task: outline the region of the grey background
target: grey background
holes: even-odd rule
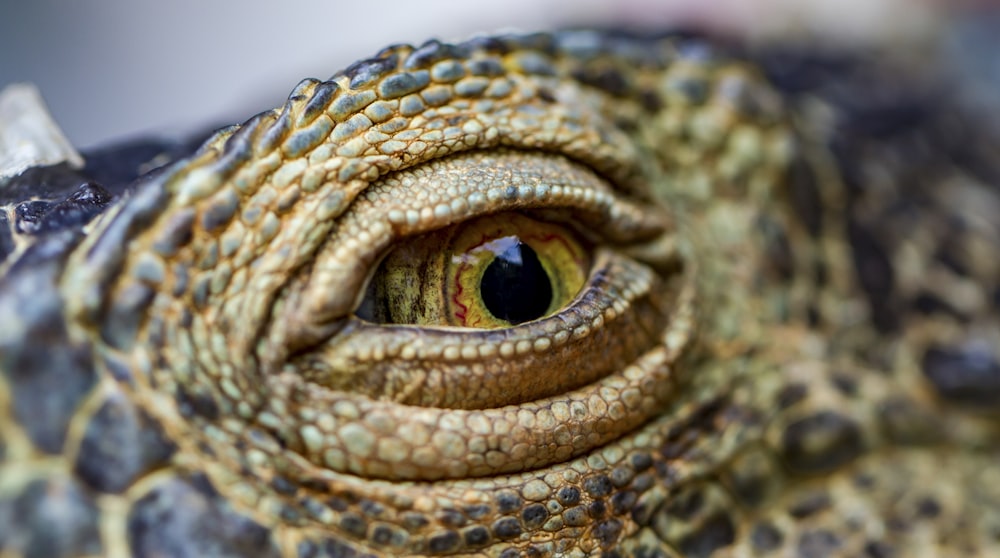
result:
[[[580,24],[662,27],[694,22],[731,32],[763,36],[793,33],[838,35],[852,41],[896,41],[900,37],[926,36],[942,15],[928,0],[634,0],[612,2],[593,0],[503,0],[490,2],[430,0],[273,1],[167,0],[0,0],[0,85],[27,80],[38,84],[55,118],[75,145],[82,148],[147,132],[176,136],[205,126],[240,121],[261,110],[280,104],[294,85],[303,77],[326,78],[356,59],[372,55],[388,43],[422,43],[426,38],[460,39],[478,32],[514,28],[532,30]]]

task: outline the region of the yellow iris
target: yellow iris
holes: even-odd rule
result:
[[[558,225],[538,221],[516,213],[507,213],[480,218],[461,227],[453,241],[445,286],[448,323],[465,327],[488,328],[505,327],[549,315],[570,302],[583,286],[589,266],[586,255],[579,243],[567,229]],[[508,265],[507,281],[495,279],[497,267],[512,259],[511,254],[521,257],[520,265]],[[534,261],[541,268],[539,273],[531,273]]]
[[[369,320],[384,323],[427,325],[449,325],[473,328],[503,328],[548,316],[567,305],[583,287],[590,269],[589,253],[570,229],[512,212],[486,216],[408,240],[395,248],[382,262],[372,279],[357,315]]]

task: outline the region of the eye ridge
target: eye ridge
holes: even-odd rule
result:
[[[480,283],[480,294],[486,308],[495,317],[515,325],[539,318],[546,314],[552,302],[553,292],[551,280],[532,246],[514,235],[497,240],[500,250],[484,271]]]

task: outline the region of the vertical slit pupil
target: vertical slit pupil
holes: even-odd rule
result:
[[[527,244],[518,240],[496,255],[494,259],[485,269],[480,283],[481,297],[486,307],[496,318],[517,324],[537,319],[545,315],[552,301],[552,286],[550,280],[535,251]]]

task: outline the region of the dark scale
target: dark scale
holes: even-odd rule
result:
[[[545,315],[552,301],[552,288],[550,280],[535,251],[529,245],[519,240],[498,254],[485,270],[480,283],[481,295],[486,308],[497,318],[508,321],[512,324],[518,324],[540,318]]]

